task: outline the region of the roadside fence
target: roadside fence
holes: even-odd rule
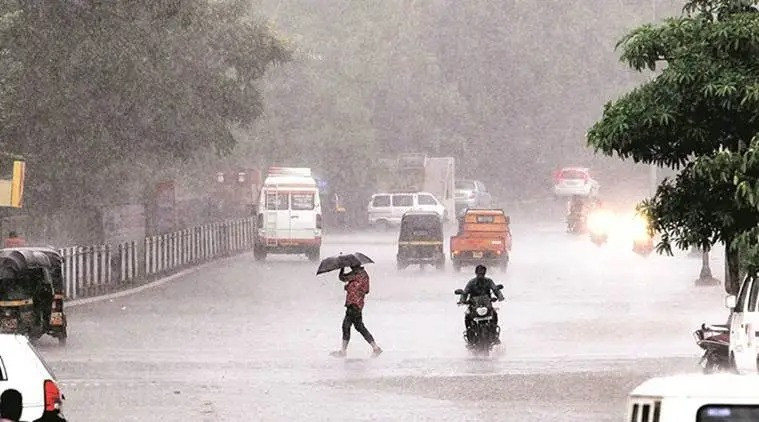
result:
[[[202,263],[252,250],[254,241],[255,219],[247,218],[204,225],[161,235],[146,237],[143,242],[133,241],[112,245],[80,246],[59,249],[64,258],[63,271],[65,294],[68,299],[73,299],[99,295],[141,284]]]

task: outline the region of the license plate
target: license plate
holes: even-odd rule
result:
[[[482,258],[483,256],[483,252],[473,252],[473,255],[472,253],[473,258]]]
[[[18,323],[16,319],[4,319],[0,321],[0,329],[5,330],[16,330],[18,326]]]
[[[490,316],[486,317],[480,317],[474,318],[474,321],[478,322],[481,321],[490,320],[493,318]]]
[[[55,314],[52,314],[50,318],[50,324],[53,325],[62,325],[63,323],[63,319],[61,314],[59,313]]]

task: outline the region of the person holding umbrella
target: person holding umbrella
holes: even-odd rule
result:
[[[342,346],[340,350],[332,352],[331,355],[337,357],[345,357],[351,334],[352,325],[373,348],[373,356],[379,356],[383,351],[377,344],[375,340],[363,323],[362,312],[365,301],[365,297],[370,291],[370,281],[369,276],[362,264],[374,262],[364,255],[359,253],[353,254],[327,258],[323,260],[317,272],[319,274],[340,268],[339,279],[345,283],[346,298],[345,303],[346,310],[342,325]],[[345,269],[346,265],[351,268],[351,272],[346,274]]]
[[[333,356],[340,357],[346,356],[347,349],[350,339],[352,325],[373,348],[373,356],[378,356],[382,353],[382,349],[378,346],[373,337],[366,327],[363,322],[362,313],[365,301],[365,296],[369,293],[370,281],[369,276],[363,266],[359,265],[351,267],[351,272],[347,274],[344,271],[344,267],[340,269],[339,279],[345,283],[344,288],[346,292],[346,299],[345,304],[346,310],[344,319],[342,325],[342,345],[341,349],[332,353]]]

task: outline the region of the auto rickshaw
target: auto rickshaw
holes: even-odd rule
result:
[[[427,264],[434,265],[439,271],[445,268],[445,260],[443,232],[443,224],[441,218],[437,213],[429,211],[409,211],[404,214],[401,220],[397,257],[397,269],[402,270],[411,265],[419,264],[421,270]]]
[[[7,248],[0,250],[0,332],[26,335],[31,340],[38,340],[44,333],[56,337],[62,345],[66,343],[67,335],[67,325],[63,307],[62,257],[53,249],[45,248]]]
[[[64,309],[64,305],[65,289],[63,275],[63,264],[64,258],[57,250],[47,247],[29,247],[21,249],[41,252],[47,256],[51,264],[50,272],[53,286],[53,299],[49,321],[49,334],[58,339],[60,344],[65,345],[67,338],[67,321]]]

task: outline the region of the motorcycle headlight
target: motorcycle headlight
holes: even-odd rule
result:
[[[488,310],[486,307],[478,307],[476,310],[476,311],[479,316],[483,316],[487,314]]]

